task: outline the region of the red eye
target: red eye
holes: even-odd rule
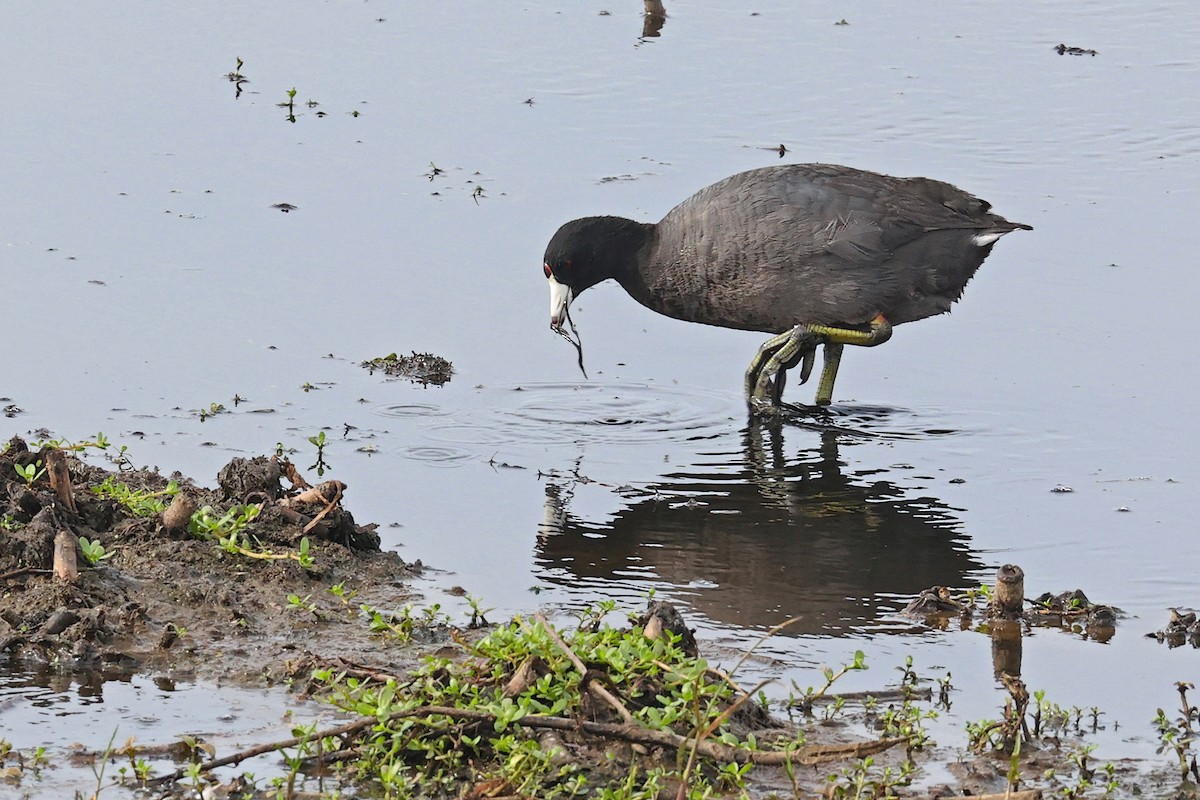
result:
[[[553,272],[549,264],[544,264],[544,271],[545,275],[548,279],[553,277]]]

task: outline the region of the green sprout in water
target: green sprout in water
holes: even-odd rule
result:
[[[223,412],[226,410],[225,406],[220,403],[214,402],[209,405],[207,409],[201,408],[198,412],[201,422],[203,422],[209,417],[214,416]]]
[[[294,99],[297,93],[297,91],[294,87],[286,92],[288,97],[287,101],[277,104],[278,107],[285,108],[288,110],[287,120],[292,123],[296,123],[296,117],[294,113]]]
[[[316,462],[308,468],[311,470],[315,470],[318,476],[323,476],[330,466],[324,461],[324,449],[327,443],[326,435],[324,431],[319,431],[317,435],[308,437],[308,441],[317,448]]]

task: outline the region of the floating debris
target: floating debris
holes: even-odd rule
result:
[[[1066,55],[1081,56],[1085,55],[1094,56],[1098,55],[1098,51],[1094,49],[1084,48],[1074,46],[1070,46],[1060,43],[1054,49],[1060,55]]]
[[[1033,607],[1026,613],[1030,620],[1060,625],[1064,622],[1083,621],[1089,626],[1112,627],[1116,622],[1116,611],[1110,606],[1092,603],[1082,590],[1077,589],[1056,594],[1044,593],[1030,602]]]
[[[1187,644],[1194,648],[1200,649],[1200,622],[1195,611],[1173,608],[1170,612],[1170,618],[1166,629],[1147,634],[1147,638],[1156,638],[1160,643],[1166,642],[1171,649]]]
[[[935,615],[949,615],[960,614],[969,609],[968,605],[954,598],[950,589],[942,586],[936,586],[923,590],[905,607],[902,613],[906,615],[915,617]]]
[[[361,366],[373,372],[380,371],[391,377],[403,377],[424,385],[442,385],[450,381],[453,373],[453,366],[447,359],[428,353],[418,353],[413,351],[411,356],[402,356],[395,353],[361,362]]]
[[[1107,641],[1114,633],[1120,611],[1112,606],[1091,602],[1082,590],[1076,589],[1055,594],[1047,592],[1031,600],[1024,597],[1024,572],[1018,565],[1007,564],[998,569],[994,587],[961,591],[938,585],[923,590],[906,605],[902,614],[942,628],[950,617],[959,617],[965,621],[980,613],[984,619],[996,622],[1018,621],[1026,625],[1057,627],[1081,633],[1094,640]]]

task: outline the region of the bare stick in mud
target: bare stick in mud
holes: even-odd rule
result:
[[[65,460],[65,456],[62,450],[50,449],[45,456],[50,485],[53,491],[62,505],[73,513],[77,512],[69,470]]]
[[[61,530],[56,535],[55,540],[53,564],[54,577],[58,580],[70,582],[74,582],[78,577],[77,556],[76,557],[77,540],[69,531]]]
[[[993,605],[990,610],[990,616],[1008,619],[1018,619],[1022,615],[1024,603],[1024,573],[1020,566],[1012,564],[1005,564],[997,571]]]
[[[161,515],[162,526],[168,532],[180,531],[186,528],[192,516],[197,509],[197,503],[195,499],[185,492],[182,491],[175,496],[170,505]]]

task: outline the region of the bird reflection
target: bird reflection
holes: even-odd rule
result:
[[[661,0],[644,0],[644,6],[643,27],[641,39],[659,37],[666,20],[666,10]]]
[[[887,470],[850,469],[839,451],[867,441],[861,433],[822,425],[802,427],[773,419],[751,423],[742,435],[743,452],[716,454],[643,488],[617,487],[627,504],[603,524],[573,516],[570,505],[577,489],[589,482],[576,467],[575,476],[548,480],[537,558],[544,581],[567,586],[633,580],[638,587],[653,586],[715,621],[741,626],[772,626],[791,616],[800,618],[786,633],[846,634],[862,630],[912,629],[893,615],[908,597],[932,585],[962,586],[982,564],[968,548],[955,510],[932,496],[918,496],[885,477]],[[808,442],[811,446],[788,452],[784,438]]]

